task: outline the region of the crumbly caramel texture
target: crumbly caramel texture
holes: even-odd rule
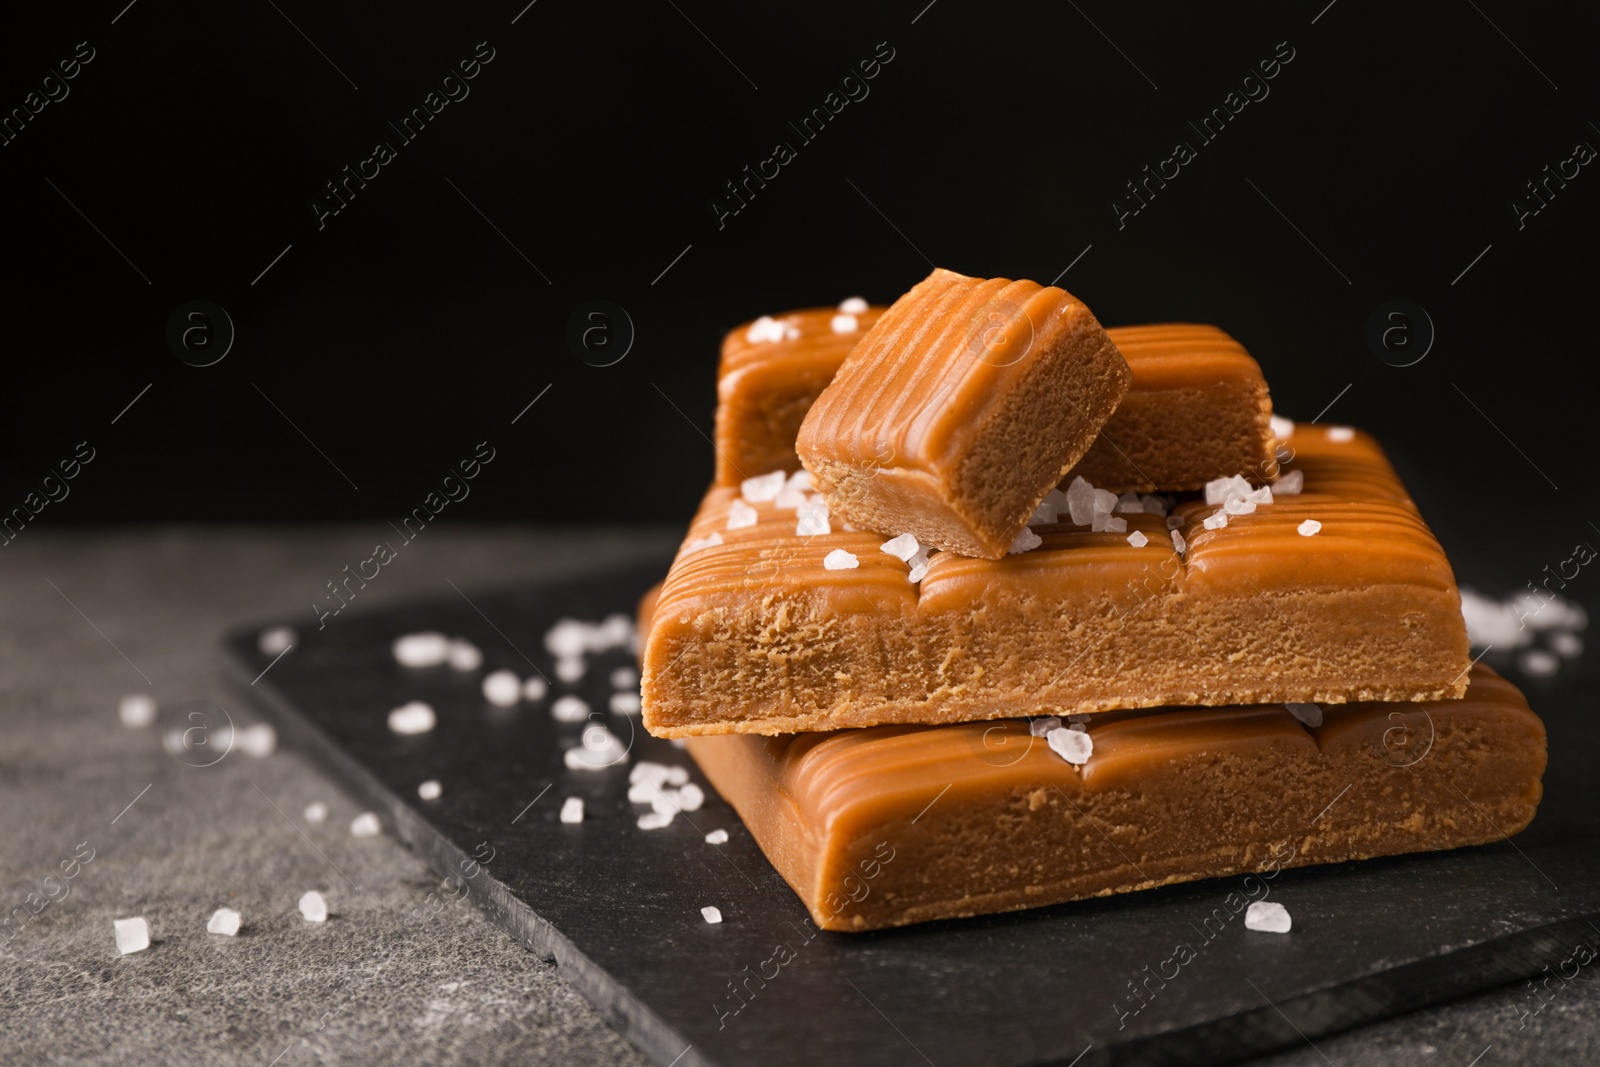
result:
[[[688,749],[717,791],[734,806],[766,854],[825,930],[859,931],[1015,910],[1205,878],[1259,873],[1217,894],[1230,919],[1251,899],[1264,899],[1276,869],[1494,842],[1524,829],[1536,811],[1546,759],[1545,728],[1514,686],[1479,665],[1465,699],[1421,704],[1354,704],[1325,708],[1322,725],[1308,729],[1281,707],[1188,708],[1098,716],[1087,725],[1094,752],[1080,768],[1062,760],[1023,722],[867,729],[776,737],[692,737]]]
[[[1106,332],[1126,360],[1132,375],[1129,389],[1085,455],[1062,481],[1081,475],[1095,485],[1115,492],[1196,490],[1212,479],[1238,474],[1270,476],[1274,471],[1268,388],[1258,364],[1237,341],[1216,326],[1172,323],[1107,328]],[[833,309],[808,309],[779,317],[796,328],[800,336],[782,341],[749,342],[747,322],[724,339],[718,385],[716,484],[737,485],[745,477],[801,467],[793,445],[804,417],[862,335],[832,332]],[[857,318],[866,331],[884,309],[876,306]]]
[[[1061,289],[1024,280],[978,279],[938,269],[894,303],[862,338],[811,407],[800,428],[795,449],[835,512],[867,530],[914,533],[922,543],[976,557],[1001,559],[1045,495],[1086,452],[1128,388],[1132,372],[1086,304]]]
[[[857,329],[844,332],[834,330],[833,321],[842,314],[834,308],[803,309],[775,317],[785,327],[792,327],[797,336],[753,341],[748,336],[754,322],[746,322],[728,333],[723,341],[718,377],[718,401],[715,426],[716,484],[736,485],[744,479],[777,470],[794,471],[801,467],[794,446],[802,421],[816,399],[828,385],[847,356],[886,308],[872,305],[866,311],[851,316]]]
[[[1459,595],[1448,560],[1373,439],[1303,424],[1294,431],[1286,471],[1300,471],[1305,488],[1209,531],[1201,521],[1220,509],[1196,499],[1176,505],[1188,551],[1179,555],[1160,515],[1121,515],[1149,543],[1135,548],[1124,533],[1097,532],[1065,522],[1039,528],[1042,547],[997,561],[936,553],[920,586],[908,580],[908,564],[880,550],[882,535],[834,527],[828,535],[798,536],[795,510],[757,503],[755,525],[729,530],[727,516],[739,490],[713,486],[663,584],[643,655],[643,722],[655,736],[818,731],[892,723],[942,723],[1167,705],[1436,700],[1461,696],[1470,660]],[[826,570],[823,560],[837,548],[856,556],[854,569]],[[725,543],[690,551],[686,545],[714,531]],[[1298,533],[1307,518],[1322,523],[1315,537]]]

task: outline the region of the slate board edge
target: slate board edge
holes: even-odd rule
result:
[[[601,1014],[608,1023],[644,1053],[664,1066],[675,1062],[682,1067],[718,1067],[697,1054],[683,1056],[688,1041],[576,947],[566,936],[513,894],[485,868],[481,877],[487,899],[476,902],[489,918],[536,955],[555,961],[561,973]],[[249,646],[259,628],[248,628],[229,634],[228,643],[234,669],[233,678],[242,694],[270,715],[289,744],[321,763],[342,786],[366,806],[381,812],[402,843],[422,855],[442,877],[457,876],[473,858],[442,834],[288,702],[265,680],[252,687],[245,682],[255,668]]]
[[[1547,957],[1525,947],[1556,948],[1551,931],[1600,920],[1599,913],[1558,921],[1372,973],[1343,984],[1193,1026],[1083,1051],[1077,1058],[1040,1061],[1035,1067],[1090,1067],[1127,1064],[1200,1067],[1234,1062],[1296,1046],[1304,1039],[1323,1037],[1539,974]],[[443,877],[455,876],[472,858],[357,761],[257,672],[264,659],[255,652],[255,637],[266,624],[236,628],[223,638],[238,690],[277,721],[288,741],[324,765],[340,783],[373,809],[382,811],[402,842],[425,857]],[[620,1034],[663,1067],[718,1067],[681,1034],[485,869],[482,910],[532,952],[555,961],[560,971]],[[437,598],[418,597],[358,613],[374,617]],[[564,585],[591,575],[587,572],[527,584]],[[1290,1008],[1312,1017],[1289,1024]],[[639,564],[620,564],[595,571],[636,569]],[[1495,967],[1495,955],[1509,962]]]

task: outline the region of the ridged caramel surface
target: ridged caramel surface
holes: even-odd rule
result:
[[[935,552],[920,583],[909,582],[909,565],[881,550],[882,535],[846,529],[835,515],[828,534],[799,536],[795,510],[755,503],[755,524],[735,530],[726,525],[739,489],[710,489],[661,591],[643,658],[644,724],[660,736],[737,732],[773,734],[897,723],[940,723],[1180,704],[1221,705],[1286,701],[1430,700],[1460,695],[1469,658],[1460,600],[1448,561],[1373,439],[1362,433],[1302,424],[1287,441],[1283,471],[1303,475],[1304,488],[1208,531],[1201,521],[1220,509],[1195,497],[1174,507],[1188,551],[1178,554],[1162,516],[1123,513],[1127,533],[1098,532],[1066,522],[1037,527],[1040,547],[993,561]],[[828,570],[824,560],[837,549],[854,556],[854,568]],[[1322,523],[1314,537],[1298,532],[1307,518]],[[723,543],[689,549],[715,533]],[[1127,541],[1136,530],[1148,540],[1141,548]]]
[[[1186,323],[1162,323],[1107,328],[1108,333],[1124,356],[1133,374],[1132,388],[1136,390],[1158,390],[1211,385],[1225,381],[1255,383],[1263,380],[1259,366],[1238,341],[1219,328],[1211,325]]]
[[[743,323],[726,334],[722,343],[718,375],[720,384],[731,376],[752,366],[777,360],[796,359],[831,366],[834,372],[855,345],[875,324],[886,308],[880,305],[869,305],[866,311],[854,314],[857,329],[849,332],[836,332],[832,326],[832,321],[843,313],[836,308],[807,308],[770,316],[782,325],[795,327],[798,337],[777,340],[751,341],[748,335],[756,320]]]
[[[1529,823],[1539,802],[1546,757],[1544,727],[1518,690],[1486,667],[1477,666],[1464,699],[1417,704],[1357,703],[1321,709],[1322,724],[1308,728],[1282,707],[1170,708],[1097,716],[1085,725],[1093,750],[1081,767],[1067,763],[1020,721],[929,726],[891,726],[779,737],[694,737],[688,748],[719,792],[738,810],[764,851],[826,929],[861,930],[1022,908],[1276,866],[1299,866],[1500,840]]]

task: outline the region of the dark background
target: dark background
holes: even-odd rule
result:
[[[1355,424],[1379,433],[1445,545],[1490,525],[1485,562],[1532,579],[1591,535],[1592,311],[1600,167],[1589,165],[1519,231],[1511,201],[1581,141],[1600,147],[1593,55],[1600,27],[1593,7],[1473,2],[1396,5],[1324,0],[1204,9],[1090,2],[1023,6],[952,0],[790,7],[683,0],[606,5],[557,0],[464,6],[98,0],[33,12],[1,40],[0,110],[15,108],[83,40],[96,55],[0,154],[7,260],[4,497],[8,512],[83,440],[96,458],[24,531],[126,521],[399,519],[485,439],[497,457],[442,520],[685,521],[709,477],[717,343],[740,320],[859,294],[887,303],[937,264],[974,274],[1061,279],[1109,324],[1184,318],[1220,323],[1261,360],[1282,413]],[[196,297],[225,307],[238,333],[228,357],[209,368],[186,366],[167,345],[168,316]],[[625,307],[638,337],[620,364],[587,366],[564,338],[574,308],[596,297]],[[1438,336],[1422,363],[1390,367],[1366,343],[1368,317],[1393,298],[1424,306]],[[408,146],[383,124],[409,111],[484,40],[495,58]],[[1295,57],[1209,146],[1187,129],[1285,41]],[[791,128],[883,41],[895,56],[812,144]],[[1110,201],[1184,137],[1199,156],[1120,231]],[[309,203],[383,138],[398,156],[320,231]],[[720,230],[711,201],[783,139],[799,156]]]

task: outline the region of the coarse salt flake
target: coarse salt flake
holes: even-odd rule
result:
[[[613,693],[609,699],[609,708],[613,713],[623,715],[635,715],[640,713],[642,705],[640,693],[629,691]]]
[[[831,530],[829,519],[830,512],[826,502],[819,496],[814,496],[797,509],[796,536],[814,536],[830,534]]]
[[[880,550],[903,561],[909,561],[918,551],[920,546],[915,536],[910,533],[903,533],[881,544]]]
[[[1017,534],[1008,550],[1008,554],[1021,554],[1032,550],[1042,545],[1042,538],[1029,527],[1024,526],[1022,530]]]
[[[419,798],[423,800],[436,800],[442,795],[442,787],[440,782],[430,779],[419,784],[417,790]]]
[[[1275,933],[1286,933],[1290,931],[1292,922],[1289,912],[1282,904],[1270,901],[1254,901],[1249,904],[1245,916],[1245,925],[1248,930]]]
[[[404,667],[428,667],[443,664],[448,656],[450,642],[445,634],[428,631],[402,635],[393,642],[391,649],[394,659]]]
[[[329,812],[327,804],[317,800],[306,806],[303,811],[304,819],[313,824],[320,824],[327,819]]]
[[[466,672],[478,670],[482,665],[483,657],[481,650],[471,642],[465,639],[457,638],[450,643],[448,654],[448,662],[453,669]]]
[[[857,315],[865,313],[869,308],[868,302],[860,296],[852,296],[842,301],[838,306],[838,311],[848,314]]]
[[[371,812],[363,812],[355,817],[350,824],[350,833],[357,837],[368,837],[375,836],[381,831],[381,825],[376,815]]]
[[[524,680],[522,684],[522,695],[524,700],[531,702],[542,700],[548,694],[548,683],[544,677],[536,675]]]
[[[1148,543],[1148,537],[1140,531],[1136,530],[1128,535],[1127,542],[1134,547],[1139,548],[1145,547]]]
[[[1181,554],[1186,553],[1187,547],[1186,541],[1180,531],[1173,527],[1169,532],[1175,550]]]
[[[1289,439],[1293,435],[1295,427],[1293,420],[1275,414],[1270,417],[1270,425],[1275,437],[1280,441]]]
[[[706,923],[711,924],[722,923],[722,915],[719,909],[714,906],[706,906],[701,909],[701,913]]]
[[[313,922],[324,922],[328,916],[328,911],[325,899],[320,892],[314,890],[305,892],[299,899],[298,908],[304,919]]]
[[[629,778],[630,784],[647,783],[658,785],[667,781],[670,770],[668,766],[660,763],[641,759],[630,768]]]
[[[123,955],[146,950],[150,943],[148,925],[145,919],[141,917],[114,920],[115,939],[119,953]]]
[[[1518,666],[1526,674],[1537,677],[1547,677],[1555,674],[1559,669],[1559,660],[1556,655],[1542,649],[1529,649],[1521,653],[1518,659]]]
[[[208,933],[219,934],[226,936],[236,936],[241,926],[241,913],[235,909],[224,907],[216,910],[209,918],[206,928]]]
[[[276,750],[277,740],[276,729],[269,723],[256,723],[235,732],[233,739],[234,746],[242,752],[255,758],[264,758],[271,755]]]
[[[673,821],[674,815],[670,812],[660,812],[652,810],[652,811],[639,816],[636,821],[637,827],[642,830],[653,830],[665,828]]]
[[[258,648],[261,653],[268,656],[277,656],[287,651],[294,643],[296,639],[296,633],[291,627],[279,625],[262,630],[258,637]]]
[[[427,703],[420,701],[411,701],[390,711],[388,717],[388,727],[396,734],[411,735],[429,732],[435,727],[437,719],[433,708]]]
[[[747,342],[754,344],[761,343],[767,343],[784,340],[788,335],[788,329],[785,324],[769,316],[764,315],[755,320],[747,330],[745,335]]]
[[[631,666],[624,665],[613,669],[608,678],[610,684],[614,689],[623,690],[636,688],[639,683],[639,675],[637,670]]]
[[[826,570],[841,570],[856,569],[859,565],[858,557],[844,549],[835,549],[827,554],[824,559],[824,566]]]
[[[785,486],[787,479],[786,473],[780,470],[763,475],[744,479],[741,483],[741,494],[744,500],[750,503],[772,502]]]
[[[1333,426],[1326,429],[1326,436],[1329,441],[1341,443],[1349,442],[1353,440],[1355,433],[1352,427],[1342,426]]]
[[[1322,529],[1322,525],[1318,520],[1308,519],[1302,522],[1297,528],[1298,532],[1301,536],[1310,537],[1315,535]]]
[[[1045,737],[1053,730],[1060,729],[1062,725],[1061,718],[1054,716],[1048,716],[1032,720],[1029,725],[1030,735],[1037,737]]]
[[[858,321],[855,315],[841,313],[833,316],[830,323],[832,332],[836,334],[850,334],[858,331]]]
[[[568,694],[558,698],[552,703],[550,711],[553,718],[558,722],[569,723],[583,722],[588,716],[590,712],[590,706],[582,699],[574,695]]]
[[[1204,520],[1203,525],[1205,529],[1212,530],[1220,529],[1226,527],[1228,518],[1227,514],[1223,511],[1219,510]]]
[[[1303,471],[1297,469],[1283,472],[1272,486],[1273,491],[1278,495],[1295,495],[1303,492],[1303,482],[1304,476]]]
[[[705,839],[706,843],[714,845],[725,843],[729,840],[728,832],[723,829],[717,829],[711,831],[705,835]]]
[[[1050,731],[1045,735],[1048,746],[1070,764],[1079,765],[1085,764],[1093,752],[1093,740],[1087,732],[1069,729],[1058,728]]]
[[[758,518],[758,511],[741,500],[736,499],[730,503],[726,527],[730,530],[746,528],[756,525]]]
[[[583,822],[585,813],[585,802],[581,797],[566,797],[559,814],[559,821],[564,824],[578,824]]]
[[[119,718],[125,727],[134,728],[149,726],[156,720],[157,704],[153,697],[140,693],[122,697],[118,705]]]
[[[585,660],[580,656],[565,656],[557,659],[554,670],[558,680],[568,684],[574,683],[582,679],[586,673],[587,667]]]

